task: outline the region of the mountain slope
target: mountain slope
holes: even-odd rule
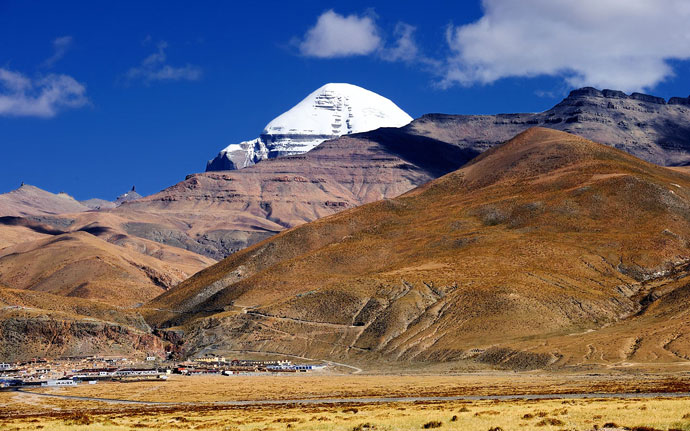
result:
[[[80,298],[67,298],[47,293],[10,289],[0,286],[0,356],[6,361],[28,360],[30,358],[94,355],[131,355],[146,356],[151,355],[164,356],[164,349],[162,341],[150,333],[150,329],[141,316],[135,311],[95,301],[91,301]]]
[[[83,231],[59,234],[36,240],[23,242],[0,250],[0,282],[11,288],[46,292],[65,297],[92,299],[128,306],[144,302],[158,295],[186,278],[189,274],[176,266],[127,248],[111,244]],[[205,265],[198,265],[199,270]]]
[[[306,154],[267,160],[238,171],[212,172],[190,175],[183,181],[156,194],[125,203],[109,213],[133,222],[123,225],[128,234],[176,246],[220,260],[234,252],[283,230],[361,204],[396,196],[458,167],[478,154],[429,137],[410,136],[398,129],[385,129],[347,136],[325,142]]]
[[[316,90],[291,109],[272,120],[264,129],[259,138],[228,146],[207,164],[207,171],[214,171],[240,169],[269,158],[305,153],[326,140],[345,135],[373,130],[382,127],[401,127],[413,120],[390,100],[355,85],[340,83],[329,83]]]
[[[689,260],[686,241],[690,236],[690,178],[682,173],[655,166],[620,151],[568,134],[536,127],[478,157],[463,168],[396,198],[355,208],[289,230],[238,253],[201,272],[150,302],[144,314],[150,324],[185,330],[185,349],[190,354],[204,349],[272,351],[318,358],[358,360],[441,361],[467,359],[518,368],[544,367],[559,360],[564,352],[543,345],[550,337],[588,330],[600,331],[607,325],[625,321],[647,309],[639,296],[650,282],[666,284],[672,274],[683,273]],[[533,352],[525,340],[543,347]],[[679,344],[680,354],[689,355],[684,346]]]
[[[64,193],[54,194],[33,186],[22,184],[19,188],[8,193],[0,194],[0,216],[15,216],[38,215],[70,213],[88,211],[90,208],[80,203],[70,196]]]

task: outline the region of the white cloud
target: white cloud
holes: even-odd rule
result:
[[[51,57],[44,61],[43,66],[49,68],[51,67],[64,56],[72,44],[74,39],[70,36],[62,36],[64,37],[59,37],[53,40],[54,53]]]
[[[541,0],[483,0],[484,16],[475,23],[447,29],[447,40],[452,52],[447,61],[443,82],[447,85],[455,84],[470,85],[477,83],[490,83],[505,77],[531,77],[546,75],[563,77],[569,85],[576,87],[587,85],[631,91],[653,87],[674,74],[668,59],[690,59],[690,3],[686,0],[589,0],[567,1]]]
[[[85,86],[78,82],[72,77],[65,75],[52,74],[36,79],[31,79],[20,73],[0,68],[0,115],[9,116],[22,116],[53,117],[63,108],[77,108],[88,104]]]
[[[330,58],[372,54],[381,47],[382,41],[373,17],[352,15],[344,16],[330,10],[320,15],[315,26],[308,30],[303,39],[299,44],[300,51],[303,55],[322,58]]]
[[[381,53],[382,58],[388,61],[404,61],[409,62],[418,58],[419,50],[414,38],[415,27],[406,23],[400,22],[395,27],[394,35],[396,38],[395,46],[386,49]]]
[[[167,56],[165,52],[168,46],[166,41],[162,41],[157,46],[157,51],[145,58],[139,66],[129,69],[125,76],[130,80],[139,79],[143,80],[146,84],[156,81],[177,81],[182,80],[195,81],[200,79],[202,75],[202,71],[200,67],[188,64],[184,66],[177,67],[166,64]]]

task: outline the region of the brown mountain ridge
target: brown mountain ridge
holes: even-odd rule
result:
[[[681,303],[688,300],[686,285],[690,231],[690,177],[681,172],[656,166],[623,152],[562,132],[535,127],[474,159],[464,167],[400,196],[348,210],[286,231],[238,253],[201,272],[150,302],[143,312],[149,324],[184,332],[186,354],[213,351],[253,351],[276,352],[322,359],[412,362],[473,361],[518,368],[643,361],[671,362],[688,359],[690,344],[683,334],[690,317]]]
[[[662,98],[636,93],[629,95],[619,91],[582,88],[571,92],[564,100],[545,112],[487,115],[426,114],[401,128],[387,128],[346,136],[323,143],[311,151],[299,156],[267,160],[240,172],[210,172],[190,175],[183,181],[158,193],[113,211],[133,221],[122,226],[129,234],[189,250],[219,260],[236,251],[281,231],[345,209],[386,198],[391,198],[458,168],[475,156],[534,126],[546,127],[571,133],[623,150],[644,160],[661,165],[680,165],[690,163],[690,143],[687,125],[690,120],[690,103],[687,98],[672,98],[667,102]],[[164,216],[152,222],[141,222],[142,217],[152,218],[158,214]]]

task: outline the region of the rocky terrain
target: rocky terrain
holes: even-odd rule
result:
[[[183,350],[187,353],[240,350],[281,353],[342,361],[396,361],[404,363],[466,360],[514,369],[601,365],[626,362],[673,362],[689,358],[690,344],[682,331],[690,321],[687,309],[687,242],[690,237],[690,178],[686,174],[647,163],[624,152],[561,132],[536,127],[477,157],[462,168],[400,196],[347,210],[288,230],[238,253],[199,273],[151,302],[142,310],[149,324],[184,334]]]
[[[41,221],[19,217],[0,217],[0,356],[5,360],[24,360],[34,357],[51,357],[92,354],[118,355],[162,353],[164,343],[153,333],[135,308],[215,261],[180,249],[127,235],[94,222],[94,218],[107,223],[113,216],[96,212],[85,212],[77,214],[43,217]]]
[[[127,355],[135,353],[156,354],[163,354],[163,342],[157,337],[151,334],[150,328],[137,312],[120,307],[95,301],[58,296],[43,292],[9,289],[0,286],[0,355],[5,361],[24,360],[34,357],[80,356],[93,354],[104,355]]]
[[[118,226],[117,218],[106,213],[91,211],[71,214],[17,217],[0,217],[0,356],[5,360],[24,360],[34,357],[55,357],[63,355],[106,354],[120,355],[162,353],[163,343],[150,330],[135,308],[215,261],[181,249],[127,235],[124,231],[105,226]]]
[[[355,85],[340,83],[329,83],[316,90],[295,106],[268,123],[259,137],[253,140],[230,145],[224,149],[212,160],[208,162],[206,171],[215,171],[239,169],[252,165],[262,160],[307,152],[326,140],[349,134],[368,131],[384,127],[401,127],[413,120],[390,100]]]
[[[690,164],[690,137],[688,124],[690,124],[690,98],[673,97],[667,102],[663,98],[637,93],[629,95],[619,91],[582,88],[571,92],[567,98],[552,108],[542,113],[530,114],[464,115],[429,114],[421,117],[405,128],[410,132],[456,144],[461,147],[482,152],[511,138],[522,131],[535,126],[551,128],[575,134],[620,149],[652,163],[668,166]]]
[[[134,185],[131,190],[128,192],[121,195],[117,197],[116,201],[114,203],[114,207],[116,207],[120,205],[125,202],[128,202],[136,200],[142,198],[140,194],[136,192],[136,188]]]

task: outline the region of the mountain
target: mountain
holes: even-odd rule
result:
[[[209,172],[190,175],[183,181],[158,193],[124,204],[109,212],[126,221],[120,226],[129,235],[183,248],[215,259],[219,259],[288,228],[365,203],[396,196],[430,180],[458,168],[477,154],[474,150],[463,150],[454,145],[425,136],[419,136],[398,128],[384,128],[369,132],[344,136],[323,143],[308,153],[271,159],[237,171]]]
[[[284,229],[348,208],[384,198],[390,198],[456,169],[476,155],[502,143],[530,127],[538,126],[564,130],[623,150],[649,161],[662,164],[681,164],[690,156],[690,133],[682,132],[690,120],[690,99],[673,98],[666,102],[662,99],[637,93],[628,96],[622,92],[585,88],[574,91],[558,105],[542,113],[533,114],[464,115],[428,114],[400,128],[385,128],[347,135],[327,141],[307,153],[267,160],[235,172],[211,172],[189,175],[186,180],[159,193],[138,201],[136,205],[124,205],[117,210],[121,217],[131,218],[135,224],[128,225],[129,234],[172,245],[219,259]],[[152,224],[136,224],[136,217],[146,214],[151,218],[160,212],[167,217]]]
[[[637,93],[628,95],[620,91],[610,90],[599,90],[588,87],[572,91],[568,97],[552,108],[542,113],[483,115],[462,115],[428,114],[416,120],[406,128],[423,136],[427,135],[446,142],[452,142],[463,148],[481,152],[500,144],[526,129],[537,126],[550,128],[571,133],[620,149],[652,163],[668,166],[690,164],[690,98],[672,97],[667,103],[663,98]]]
[[[0,251],[5,248],[14,245],[24,242],[48,237],[54,234],[63,233],[59,230],[40,222],[26,218],[11,216],[0,217]]]
[[[163,342],[154,334],[135,308],[215,261],[191,252],[129,235],[119,227],[119,218],[105,212],[89,211],[79,213],[44,216],[0,217],[0,356],[6,360],[26,360],[33,357],[55,357],[63,355],[107,354],[118,355],[163,355]]]
[[[207,164],[207,171],[215,171],[239,169],[252,165],[264,159],[305,153],[326,140],[345,135],[377,129],[381,127],[402,127],[413,119],[389,100],[375,93],[354,85],[341,83],[329,83],[316,90],[291,109],[269,122],[257,139],[229,145]]]
[[[190,355],[198,352],[261,351],[353,362],[366,361],[370,368],[381,361],[414,362],[469,361],[516,369],[616,364],[627,361],[673,362],[690,355],[690,344],[682,335],[690,320],[686,306],[688,274],[687,244],[690,237],[690,177],[682,172],[649,164],[624,152],[569,134],[543,128],[533,128],[475,158],[462,168],[400,196],[351,209],[290,229],[238,253],[199,273],[150,302],[142,311],[150,324],[184,334],[183,350]],[[591,353],[613,351],[611,357]]]
[[[19,188],[8,193],[0,194],[0,216],[12,216],[43,215],[80,212],[89,210],[89,208],[65,193],[54,194],[46,191],[34,186],[22,184]]]

